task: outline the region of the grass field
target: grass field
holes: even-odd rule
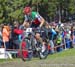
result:
[[[39,58],[34,58],[30,61],[23,62],[21,59],[5,60],[0,60],[0,67],[75,67],[75,48],[74,48],[72,49],[71,49],[57,53],[53,54],[54,55],[49,55],[47,58],[47,59],[40,60]],[[7,62],[7,63],[6,64],[6,62]]]

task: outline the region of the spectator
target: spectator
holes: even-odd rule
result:
[[[10,27],[6,25],[5,24],[2,31],[2,35],[4,46],[7,48],[5,49],[9,49],[10,46],[9,45],[10,33]]]
[[[35,47],[34,56],[37,56],[35,57],[39,56],[39,52],[41,47],[42,47],[42,42],[43,44],[42,38],[41,38],[39,33],[36,33],[35,36]]]
[[[69,29],[67,27],[66,31],[65,40],[66,44],[66,48],[70,48],[71,44],[71,34]]]
[[[57,48],[57,52],[60,52],[61,50],[62,45],[61,47],[62,42],[62,38],[63,40],[61,33],[61,31],[58,31],[58,34],[56,40],[56,44],[58,47]]]
[[[19,22],[17,21],[14,22],[14,27],[12,31],[12,35],[13,47],[15,49],[19,49],[20,40],[19,35],[21,35],[23,32],[23,30],[19,29]]]
[[[3,45],[2,44],[2,27],[0,25],[0,49]]]
[[[55,47],[54,43],[55,37],[57,34],[55,30],[55,28],[54,30],[51,26],[49,33],[48,33],[50,46],[51,46],[51,49],[50,53],[53,54],[54,52],[54,45]]]

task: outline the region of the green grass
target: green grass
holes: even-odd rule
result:
[[[47,59],[44,60],[48,60],[58,58],[71,56],[75,56],[75,49],[73,48],[74,49],[70,49],[65,51],[65,50],[61,52],[53,54],[48,56]],[[0,63],[3,62],[9,61],[20,60],[18,59],[0,59]],[[40,59],[36,58],[33,58],[32,61],[38,61]]]
[[[44,60],[41,60],[40,61],[36,59],[32,60],[30,63],[33,65],[30,65],[30,67],[33,67],[34,66],[35,67],[35,66],[38,67],[37,65],[39,65],[39,66],[41,65],[41,67],[75,67],[75,48],[64,51],[66,50],[62,51],[63,52],[55,53],[56,54],[50,55],[47,57],[47,59]],[[54,65],[54,64],[57,64],[57,66]],[[52,64],[53,66],[50,66]],[[35,64],[33,63],[36,62]],[[74,64],[73,66],[72,64]],[[66,64],[66,65],[63,65]],[[34,65],[36,65],[34,66]],[[44,65],[45,64],[45,65]]]
[[[9,62],[11,62],[19,60],[20,59],[0,59],[0,63]]]
[[[53,57],[53,59],[57,57],[57,58],[61,57],[74,56],[75,56],[75,48],[71,49],[65,51],[65,50],[61,52],[53,54],[54,55],[49,55],[47,59],[52,59]]]
[[[39,58],[34,58],[30,61],[23,62],[21,59],[11,59],[13,60],[8,59],[4,60],[0,60],[0,63],[8,61],[6,62],[9,62],[7,63],[12,62],[8,65],[13,64],[13,61],[17,62],[15,64],[15,66],[19,66],[24,67],[25,66],[26,67],[75,67],[75,54],[75,48],[72,49],[66,50],[67,51],[64,50],[61,52],[53,54],[48,56],[47,59],[40,60]],[[56,66],[53,64],[55,64],[59,64]],[[67,64],[65,65],[59,65],[61,64]],[[74,64],[74,65],[71,65],[69,66],[69,64]],[[49,66],[52,64],[53,66]],[[6,65],[5,64],[5,66],[6,66]],[[8,66],[7,65],[7,67],[8,67]],[[14,66],[13,65],[13,67],[14,67]]]
[[[61,52],[55,53],[51,55],[48,56],[47,59],[44,60],[47,60],[59,58],[72,56],[75,56],[75,48],[72,49],[64,50]],[[34,61],[40,60],[37,58],[33,58],[33,62]]]
[[[12,61],[11,59],[0,59],[0,62]]]

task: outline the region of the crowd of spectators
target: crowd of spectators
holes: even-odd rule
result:
[[[45,45],[45,43],[48,47],[49,53],[53,54],[55,52],[59,52],[63,50],[64,49],[69,49],[74,47],[75,41],[75,31],[74,24],[70,23],[65,23],[61,24],[55,23],[49,23],[45,25],[44,28],[42,28],[44,32],[41,33],[41,34],[38,32],[37,31],[34,35],[34,39],[35,37],[36,41],[39,41],[40,43]],[[19,22],[15,21],[13,23],[14,25],[5,24],[1,24],[0,27],[0,48],[6,48],[8,50],[9,49],[13,50],[11,49],[19,49],[20,44],[21,40],[22,37],[20,36],[24,33],[22,32],[25,32],[27,28],[31,28],[29,26],[29,24],[26,24],[22,23],[24,24],[19,24]],[[32,49],[34,49],[33,46]],[[43,47],[42,49],[44,49]],[[56,47],[57,46],[59,47]]]

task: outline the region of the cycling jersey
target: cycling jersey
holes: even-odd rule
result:
[[[40,13],[35,12],[31,12],[31,15],[25,15],[25,21],[27,22],[31,22],[33,24],[38,26],[40,23],[41,18],[43,18],[38,14]]]

